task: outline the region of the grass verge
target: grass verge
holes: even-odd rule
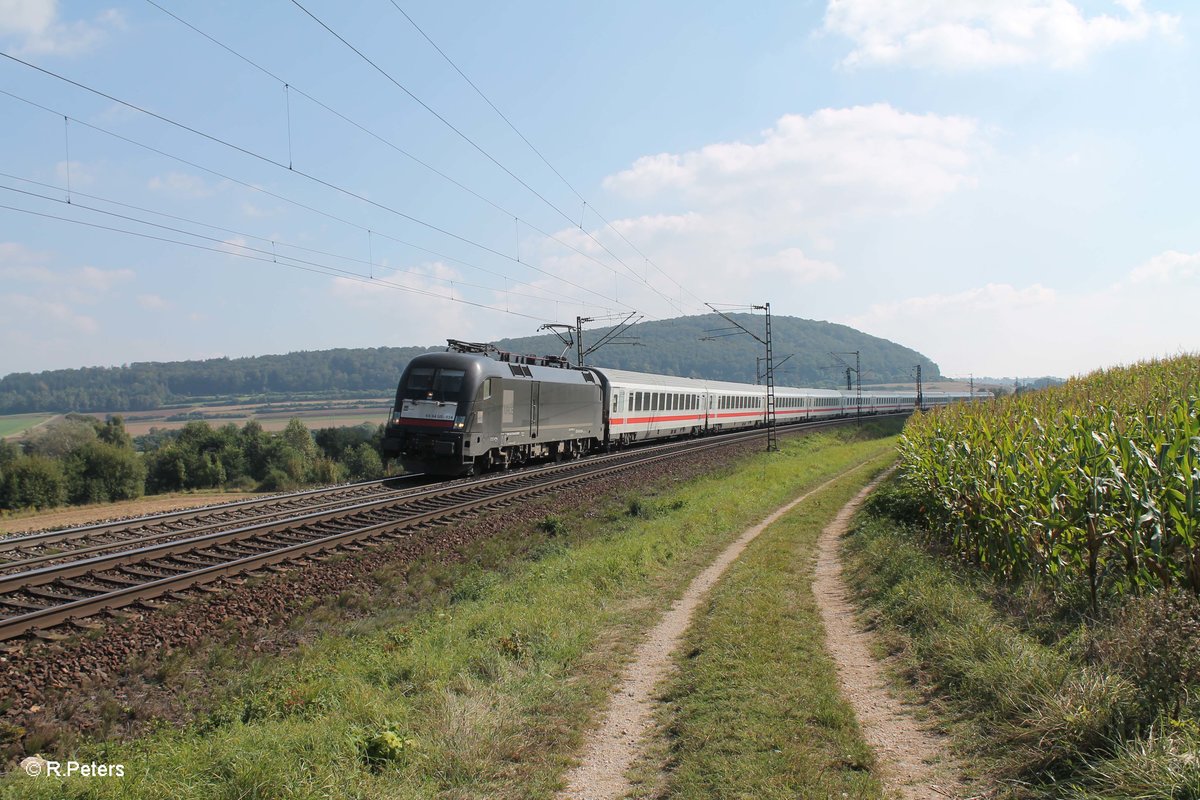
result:
[[[352,798],[551,797],[588,721],[601,708],[637,638],[712,557],[749,524],[798,493],[888,448],[878,438],[896,431],[866,428],[784,440],[782,454],[753,456],[729,471],[669,488],[657,496],[627,496],[604,506],[548,516],[537,528],[541,543],[518,560],[505,561],[528,531],[501,534],[476,561],[406,574],[402,589],[376,599],[372,614],[323,636],[286,659],[227,663],[231,686],[212,690],[226,699],[189,726],[161,728],[131,743],[109,742],[80,747],[76,761],[125,764],[124,778],[60,780],[12,775],[0,783],[1,797]]]
[[[849,473],[774,523],[753,541],[712,592],[704,616],[693,624],[677,662],[678,672],[670,682],[660,720],[666,731],[665,752],[651,753],[636,773],[642,784],[638,795],[680,798],[742,797],[751,798],[861,798],[882,796],[881,784],[873,772],[874,758],[859,729],[853,709],[840,693],[835,665],[824,649],[825,630],[812,590],[818,537],[839,511],[892,457],[890,451],[863,468]],[[667,764],[665,785],[656,785],[656,756]]]
[[[846,578],[879,624],[885,646],[894,653],[901,678],[933,699],[962,751],[971,757],[978,773],[999,784],[999,796],[1019,798],[1077,798],[1081,800],[1200,798],[1200,726],[1188,711],[1171,715],[1146,711],[1152,683],[1134,678],[1121,662],[1107,657],[1122,640],[1142,639],[1132,643],[1140,652],[1148,645],[1130,619],[1075,626],[1047,637],[1012,612],[1019,600],[985,577],[924,548],[918,535],[884,513],[865,514],[846,546]],[[1147,598],[1143,605],[1161,602]]]

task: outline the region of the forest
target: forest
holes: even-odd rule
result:
[[[0,379],[0,414],[39,412],[70,413],[141,411],[207,401],[377,397],[392,394],[405,365],[415,356],[445,347],[380,347],[293,352],[288,354],[172,362],[145,362],[124,365],[10,374]],[[731,324],[715,314],[636,324],[628,333],[629,344],[608,346],[587,357],[588,364],[638,371],[754,383],[763,346],[746,334],[728,335]],[[813,387],[844,387],[845,367],[838,358],[854,363],[853,351],[861,351],[862,383],[911,382],[915,365],[921,364],[928,382],[939,378],[938,366],[918,352],[842,325],[790,317],[775,317],[772,330],[777,383]],[[568,346],[552,335],[495,341],[496,348],[521,353],[560,355]],[[732,318],[762,336],[763,317],[740,313]],[[599,340],[609,329],[585,329],[585,347]]]

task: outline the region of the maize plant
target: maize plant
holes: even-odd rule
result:
[[[946,407],[910,418],[900,444],[902,475],[926,508],[933,529],[947,547],[967,559],[1010,578],[1030,578],[1060,587],[1084,590],[1094,610],[1104,596],[1176,585],[1200,594],[1200,356],[1184,356],[1093,373],[1058,387],[981,404]]]

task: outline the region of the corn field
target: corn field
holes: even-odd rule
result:
[[[911,418],[900,443],[902,475],[924,507],[932,528],[959,555],[1010,578],[1030,578],[1067,590],[1085,590],[1093,610],[1103,597],[1178,585],[1200,594],[1200,356],[1183,356],[1093,373],[1056,388],[981,404],[952,406]]]

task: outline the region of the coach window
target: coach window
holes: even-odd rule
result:
[[[484,380],[481,395],[481,399],[486,400],[492,396],[492,388],[493,378],[488,378]]]

